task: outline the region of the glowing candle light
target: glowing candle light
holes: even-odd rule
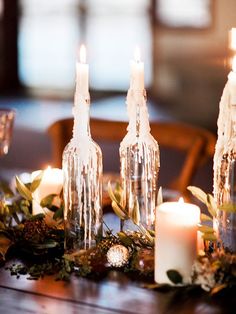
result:
[[[232,50],[236,50],[236,28],[232,28],[230,32],[230,39],[231,37],[230,42],[230,47]]]
[[[183,277],[183,281],[187,283],[191,274],[192,265],[197,253],[197,226],[200,221],[200,210],[198,206],[192,204],[184,203],[183,199],[180,199],[179,202],[166,202],[158,206],[156,213],[156,225],[155,248],[155,281],[159,283],[171,283],[166,272],[173,269],[179,272]]]
[[[134,53],[134,60],[131,61],[131,89],[138,91],[143,91],[144,89],[144,64],[145,63],[141,62],[141,58],[140,49],[137,47],[136,46]]]
[[[35,215],[41,213],[46,213],[47,211],[48,210],[42,208],[40,205],[41,200],[47,196],[51,194],[60,194],[61,190],[62,190],[63,180],[63,174],[61,169],[55,168],[51,168],[49,165],[48,168],[43,172],[43,176],[41,180],[40,184],[36,190],[34,191],[33,196],[34,200],[33,201],[33,214]],[[41,170],[36,171],[32,172],[31,177],[32,181],[38,176]]]
[[[86,49],[84,45],[81,45],[80,50],[80,62],[77,62],[76,65],[76,89],[78,92],[78,94],[85,95],[87,95],[89,91],[89,67],[87,63],[86,62]]]
[[[229,73],[228,78],[229,85],[230,99],[230,104],[232,105],[236,105],[236,56],[234,56],[232,62],[232,71]]]

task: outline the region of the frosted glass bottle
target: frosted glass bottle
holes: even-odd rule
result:
[[[155,217],[155,209],[157,204],[158,182],[158,176],[160,164],[159,147],[157,142],[150,133],[150,127],[148,118],[148,114],[146,102],[146,94],[145,90],[141,92],[130,90],[128,92],[127,101],[129,120],[128,131],[120,145],[121,179],[121,183],[124,195],[123,196],[125,206],[128,211],[130,216],[135,217],[138,223],[149,229],[154,229]],[[124,222],[123,229],[128,230],[135,230],[138,228],[129,220]]]
[[[74,115],[75,119],[72,139],[66,147],[63,153],[64,197],[65,247],[65,251],[74,251],[78,249],[88,249],[96,245],[102,236],[102,155],[100,147],[92,140],[90,132],[89,117],[89,98],[85,99],[79,96],[75,98]]]

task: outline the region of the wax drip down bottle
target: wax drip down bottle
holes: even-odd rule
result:
[[[135,60],[131,64],[131,82],[127,97],[127,106],[129,118],[129,124],[127,129],[127,133],[120,145],[120,158],[121,168],[120,172],[121,178],[121,184],[123,192],[123,202],[129,214],[130,219],[124,222],[122,227],[126,230],[137,230],[141,225],[146,228],[150,229],[154,229],[155,215],[155,209],[157,204],[158,182],[158,177],[160,164],[159,147],[157,142],[150,133],[150,128],[146,100],[146,92],[144,88],[144,63],[140,61],[140,57],[136,56]],[[134,218],[135,216],[135,224],[133,224]]]
[[[72,138],[65,148],[63,154],[63,168],[64,182],[63,186],[64,200],[64,215],[65,237],[65,251],[70,252],[80,249],[88,249],[96,245],[102,236],[102,155],[100,147],[92,140],[90,132],[89,115],[90,99],[88,89],[88,66],[83,59],[83,47],[82,49],[81,63],[77,63],[77,70],[76,87],[73,111],[74,117],[74,121],[73,134]]]

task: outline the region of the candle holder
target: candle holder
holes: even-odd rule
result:
[[[124,191],[123,200],[130,217],[135,217],[134,219],[137,223],[137,225],[141,224],[148,229],[154,229],[155,215],[155,209],[157,204],[158,180],[158,176],[160,163],[159,154],[159,147],[157,142],[150,133],[150,128],[146,103],[146,90],[138,91],[131,89],[129,89],[127,97],[127,103],[129,119],[128,131],[120,145],[121,177],[121,183],[123,191]],[[129,220],[127,220],[122,223],[122,229],[131,230],[135,230],[138,228]]]
[[[89,95],[86,99],[80,95],[76,95],[75,99],[74,116],[75,117],[74,124],[73,136],[63,153],[64,193],[64,199],[65,207],[64,211],[65,233],[65,250],[70,252],[79,249],[88,249],[96,245],[102,236],[102,155],[100,147],[93,141],[90,134],[89,117]]]

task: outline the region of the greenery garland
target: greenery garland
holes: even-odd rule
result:
[[[108,190],[112,203],[113,210],[121,220],[130,219],[139,227],[137,232],[119,232],[114,235],[107,225],[105,236],[97,246],[88,250],[84,250],[70,254],[64,254],[63,203],[61,195],[50,194],[40,202],[41,206],[50,210],[52,215],[46,214],[32,215],[33,192],[37,189],[41,181],[43,173],[42,171],[31,183],[25,184],[16,176],[16,192],[12,191],[8,185],[1,183],[0,188],[3,197],[0,203],[0,262],[2,266],[13,258],[23,259],[22,263],[14,263],[4,267],[15,276],[27,275],[27,279],[32,280],[38,279],[46,275],[54,275],[56,280],[69,280],[72,273],[78,276],[104,276],[109,269],[120,267],[128,274],[137,273],[145,279],[153,281],[154,263],[154,232],[146,229],[139,223],[139,210],[137,206],[131,217],[123,205],[122,196],[122,191],[119,185],[112,191],[109,183]],[[205,290],[213,294],[225,288],[236,287],[236,255],[215,247],[212,253],[210,243],[217,240],[214,230],[204,223],[212,220],[218,209],[212,196],[195,187],[187,188],[200,200],[206,204],[209,215],[201,214],[202,223],[199,228],[203,235],[205,246],[205,252],[197,258],[193,266],[191,285],[199,285]],[[182,276],[176,270],[168,270],[167,275],[175,285],[182,285]],[[154,289],[161,288],[156,284],[150,284],[145,286]],[[161,190],[159,192],[157,201],[162,202]],[[234,207],[226,206],[227,211],[235,211]],[[220,210],[224,210],[223,206]]]

